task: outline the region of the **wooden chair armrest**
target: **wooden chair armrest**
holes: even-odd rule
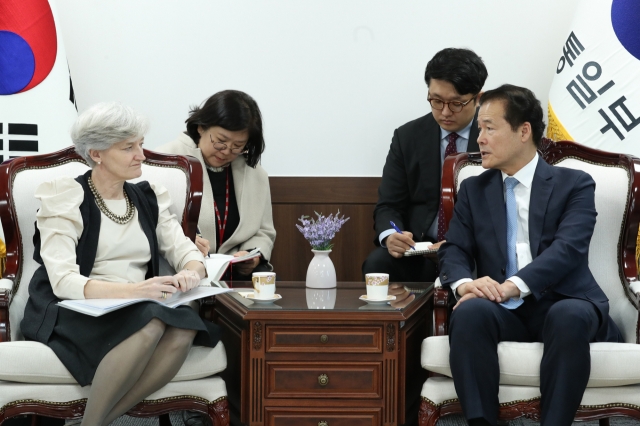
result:
[[[439,336],[448,335],[448,325],[451,306],[453,300],[450,288],[446,287],[437,286],[434,290],[434,336]]]
[[[205,320],[212,321],[212,323],[215,319],[215,308],[216,296],[211,296],[198,300],[200,300],[200,308],[199,313],[201,318]]]
[[[6,342],[10,340],[9,317],[9,305],[11,300],[13,285],[13,281],[5,278],[6,279],[0,279],[0,342]]]
[[[636,280],[629,283],[629,287],[632,292],[636,297],[636,300],[640,300],[640,281]],[[638,322],[636,328],[636,343],[640,343],[640,314],[638,317]]]

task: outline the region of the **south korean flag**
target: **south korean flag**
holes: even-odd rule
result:
[[[56,151],[72,144],[68,131],[77,117],[77,109],[64,47],[60,33],[56,26],[57,21],[54,5],[47,0],[0,0],[0,161],[20,156]]]
[[[602,150],[640,156],[640,34],[640,0],[582,0],[578,5],[573,21],[567,28],[567,37],[562,46],[556,46],[558,60],[549,96],[549,117],[548,136],[555,140],[572,140]]]

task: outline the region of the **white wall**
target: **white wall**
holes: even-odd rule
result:
[[[380,176],[394,128],[429,111],[423,74],[427,61],[439,50],[446,47],[471,47],[483,58],[489,71],[486,90],[507,82],[532,88],[546,108],[548,92],[578,0],[455,0],[445,1],[423,0],[291,0],[255,1],[181,0],[55,0],[80,112],[98,101],[117,100],[130,105],[150,117],[152,126],[146,142],[149,149],[174,139],[183,129],[189,106],[200,102],[221,89],[243,89],[257,100],[263,114],[267,147],[261,163],[272,176]]]

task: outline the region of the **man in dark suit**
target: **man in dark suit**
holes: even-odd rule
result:
[[[437,275],[435,262],[422,256],[403,257],[406,250],[415,245],[415,241],[439,241],[443,238],[438,232],[442,164],[446,155],[464,151],[477,152],[477,127],[475,117],[477,99],[487,77],[487,71],[481,59],[472,50],[447,48],[437,53],[427,65],[425,75],[432,112],[402,126],[395,131],[383,171],[382,181],[379,190],[379,199],[374,211],[375,243],[378,247],[368,256],[362,267],[363,273],[390,273],[390,281],[434,281]],[[397,232],[389,222],[395,223],[402,233]]]
[[[458,300],[450,321],[450,364],[456,391],[470,425],[496,425],[498,412],[499,370],[497,348],[499,341],[544,342],[544,352],[540,367],[542,425],[562,426],[571,425],[587,384],[590,373],[589,342],[622,342],[619,331],[609,316],[608,300],[589,270],[588,251],[596,220],[593,179],[582,171],[548,165],[536,152],[544,129],[543,114],[540,103],[529,89],[508,85],[483,93],[478,114],[479,138],[482,166],[490,170],[462,181],[446,240],[439,251],[441,284],[451,288]],[[478,278],[473,278],[474,268]]]

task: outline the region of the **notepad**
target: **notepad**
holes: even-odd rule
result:
[[[433,254],[437,253],[438,249],[437,248],[433,249],[429,248],[434,244],[430,242],[419,242],[415,244],[415,250],[409,249],[405,251],[404,256],[413,256],[420,255]]]
[[[185,304],[191,301],[227,292],[233,290],[226,288],[207,286],[203,287],[197,287],[185,292],[177,292],[172,294],[172,296],[165,300],[159,300],[146,298],[126,299],[101,299],[65,300],[58,303],[59,306],[91,316],[97,317],[140,302],[154,302],[172,308]]]
[[[231,264],[241,262],[261,256],[260,249],[256,248],[244,256],[236,257],[231,255],[219,254],[212,254],[207,258],[205,258],[205,262],[208,278],[213,281],[219,281],[220,279]]]

